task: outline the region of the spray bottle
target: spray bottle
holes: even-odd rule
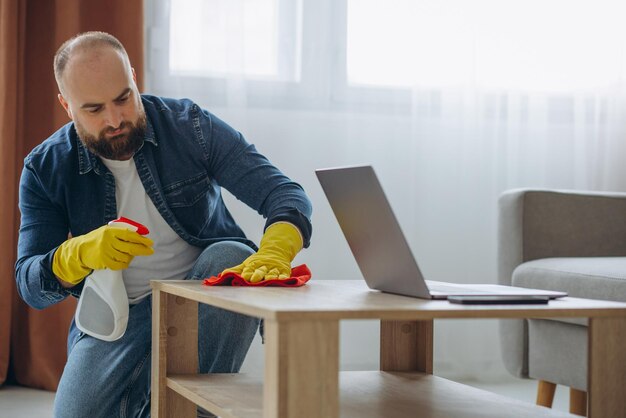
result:
[[[75,318],[76,325],[83,332],[96,338],[106,341],[115,341],[124,335],[128,322],[129,304],[121,270],[102,269],[93,271],[85,280],[85,284],[78,302]],[[132,230],[142,235],[146,235],[150,231],[144,226],[123,216],[108,223],[108,225],[119,228],[124,228]]]

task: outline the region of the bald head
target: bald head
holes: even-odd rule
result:
[[[98,59],[101,59],[103,54],[109,53],[113,51],[118,54],[127,70],[131,72],[130,62],[125,49],[118,39],[108,33],[93,31],[79,34],[63,43],[56,53],[54,59],[54,74],[60,92],[63,94],[65,89],[65,76],[69,69],[78,61],[82,64],[89,63],[96,65]],[[88,69],[89,66],[80,68]]]

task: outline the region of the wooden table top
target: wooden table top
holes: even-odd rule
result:
[[[551,301],[545,305],[461,305],[439,300],[427,300],[384,293],[369,289],[362,280],[314,280],[301,287],[295,288],[273,287],[250,287],[206,286],[199,281],[171,280],[151,282],[153,288],[168,293],[222,308],[267,319],[284,320],[341,319],[370,319],[423,320],[449,318],[561,318],[626,316],[626,303],[566,297]]]

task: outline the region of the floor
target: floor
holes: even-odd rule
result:
[[[54,398],[54,393],[45,391],[13,386],[1,386],[0,391],[0,418],[29,418],[33,417],[44,418],[52,418],[52,409]],[[469,385],[505,396],[528,402],[534,403],[536,394],[536,382],[514,379],[503,382],[479,382],[473,381],[461,382]],[[568,390],[558,386],[553,408],[568,411]]]
[[[0,418],[29,418],[33,417],[44,418],[53,418],[52,410],[54,398],[54,392],[45,391],[15,386],[2,386],[0,389]]]

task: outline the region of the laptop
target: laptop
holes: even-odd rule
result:
[[[371,165],[356,166],[320,169],[316,170],[316,174],[352,252],[369,288],[389,293],[428,299],[446,299],[450,296],[540,296],[552,299],[567,296],[566,292],[561,292],[488,284],[469,284],[465,285],[425,280],[413,255],[372,166]]]

